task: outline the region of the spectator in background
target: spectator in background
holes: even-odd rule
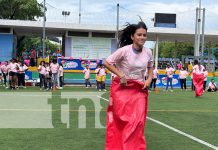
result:
[[[51,62],[50,67],[52,74],[52,86],[53,90],[55,90],[57,86],[58,72],[59,68],[59,64],[57,63],[57,59],[53,59],[52,64]]]
[[[171,64],[167,64],[166,70],[167,80],[166,87],[166,91],[168,91],[168,87],[170,83],[171,88],[171,92],[173,92],[173,88],[172,83],[173,75],[175,71],[176,70],[169,65]]]
[[[8,71],[7,64],[8,66],[8,61],[4,61],[6,62],[2,63],[1,68],[0,68],[2,72],[4,81],[4,84],[5,88],[9,88],[7,86],[7,82],[8,78],[7,80],[8,75]]]
[[[63,64],[61,63],[59,63],[58,75],[59,79],[59,89],[63,89],[64,81],[64,75]]]
[[[10,89],[15,90],[17,87],[17,81],[18,83],[17,75],[19,68],[19,66],[16,59],[12,59],[9,65],[8,66],[9,71],[10,69],[9,75],[10,85]]]
[[[204,87],[203,85],[204,91],[202,92],[205,92],[206,88],[207,81],[208,77],[208,71],[205,69],[207,68],[203,69],[204,75]]]
[[[193,73],[192,72],[193,66],[191,62],[192,61],[188,61],[188,71],[191,77],[191,90],[194,91],[195,89],[195,87],[193,83]]]
[[[49,63],[45,63],[45,74],[46,84],[45,84],[47,88],[47,90],[51,90],[51,81],[52,75]]]
[[[85,69],[83,71],[84,75],[85,83],[86,88],[88,88],[88,84],[91,88],[90,77],[90,71],[89,66],[90,65],[86,64]]]
[[[23,60],[24,60],[28,59],[27,50],[25,48],[22,52],[22,56]]]
[[[0,61],[0,81],[2,85],[3,83],[3,72],[1,68],[2,64]]]
[[[21,87],[26,88],[25,83],[25,73],[28,69],[28,67],[23,63],[25,62],[19,62],[18,65],[19,63],[18,77],[18,86]]]
[[[216,61],[215,63],[215,71],[217,71],[218,69],[218,63]]]
[[[150,85],[150,89],[152,89],[152,84],[153,86],[154,91],[156,87],[156,82],[159,75],[158,70],[154,65],[153,68],[153,74],[152,81]]]
[[[62,55],[59,49],[56,51],[56,56],[59,57],[63,56]]]
[[[101,91],[101,78],[99,73],[100,73],[101,66],[99,65],[101,64],[98,64],[95,70],[96,78],[96,86],[98,91]]]
[[[56,58],[57,56],[56,52],[55,52],[52,54],[53,58]]]
[[[30,59],[30,66],[33,66],[31,67],[35,66],[36,54],[36,50],[34,49],[31,50]]]
[[[100,65],[99,75],[100,89],[99,91],[107,91],[105,88],[106,72],[106,70],[104,66],[105,65]]]
[[[208,86],[208,92],[216,92],[218,89],[217,85],[215,84],[215,80],[213,79],[211,79],[211,81]]]
[[[40,84],[40,89],[41,91],[43,86],[45,90],[47,88],[46,84],[46,80],[45,73],[46,75],[45,61],[41,61],[39,66],[38,67],[39,74]]]
[[[181,90],[185,89],[186,90],[187,90],[186,83],[186,79],[188,75],[188,73],[185,69],[183,66],[179,72],[179,77],[181,86]]]

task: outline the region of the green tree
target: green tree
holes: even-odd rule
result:
[[[15,19],[24,20],[35,20],[38,18],[43,16],[43,5],[38,3],[37,0],[0,0],[0,19],[8,19],[17,20]],[[37,41],[37,43],[38,45],[40,40],[39,40],[34,41],[32,38],[33,37],[18,36],[17,39],[17,55],[19,56],[24,48],[27,48],[31,46],[36,47],[37,47],[36,42]]]
[[[41,38],[37,37],[25,37],[20,43],[18,49],[17,56],[20,57],[22,56],[22,51],[27,49],[28,50],[33,49],[31,48],[35,48],[38,52],[38,50],[42,50],[42,43]],[[46,50],[51,50],[52,54],[54,51],[55,53],[58,48],[59,50],[59,46],[60,45],[56,44],[53,43],[49,41],[51,40],[47,40],[45,41],[46,49],[44,50],[48,51]]]
[[[36,1],[38,0],[0,0],[0,18],[3,19],[12,19],[29,20],[34,20],[38,17],[44,16],[43,15],[43,9],[42,4],[40,4]]]
[[[160,57],[173,58],[180,58],[181,60],[182,56],[183,55],[194,55],[194,44],[190,42],[177,42],[175,45],[175,42],[161,42],[159,45],[159,49],[160,55],[159,55]]]

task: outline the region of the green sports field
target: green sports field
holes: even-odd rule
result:
[[[96,92],[96,88],[72,87],[67,87],[63,90],[59,90],[52,92],[41,91],[36,87],[31,87],[14,91],[6,90],[0,86],[0,149],[3,150],[103,150],[105,138],[105,122],[106,110],[109,97],[109,92]],[[174,92],[164,92],[163,89],[159,89],[159,93],[149,92],[149,109],[145,132],[148,150],[204,150],[217,149],[218,143],[218,93],[206,93],[201,97],[195,98],[194,93],[190,91],[181,91],[175,88]]]

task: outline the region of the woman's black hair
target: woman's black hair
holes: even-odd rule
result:
[[[24,61],[19,62],[21,63],[21,66],[24,66]]]
[[[138,24],[131,24],[127,23],[125,28],[123,30],[119,31],[119,47],[122,47],[133,43],[133,39],[132,41],[131,36],[133,36],[137,29],[142,28],[146,30],[147,31],[148,29],[146,25],[143,21],[139,21],[141,22],[138,22]]]
[[[57,63],[57,59],[53,59],[52,61],[55,65]]]
[[[194,60],[194,65],[195,65],[199,64],[198,60]]]
[[[17,63],[17,59],[15,58],[13,58],[12,61],[15,61],[13,62]]]
[[[43,62],[45,66],[45,61],[41,61],[40,64],[41,66],[42,64]]]

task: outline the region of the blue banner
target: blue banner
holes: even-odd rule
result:
[[[159,77],[156,82],[156,86],[162,87],[166,86],[167,82],[167,78],[166,75],[159,75]],[[180,76],[176,75],[173,75],[172,83],[173,87],[180,87],[180,81],[178,77]]]
[[[91,70],[95,70],[98,64],[102,64],[102,60],[89,60],[85,59],[87,60],[79,59],[70,59],[62,58],[58,58],[58,63],[62,63],[63,65],[64,70],[83,70],[87,64],[88,66],[89,64],[89,69]]]
[[[28,80],[32,80],[33,79],[32,76],[32,72],[30,71],[26,71],[25,74],[25,79]]]

